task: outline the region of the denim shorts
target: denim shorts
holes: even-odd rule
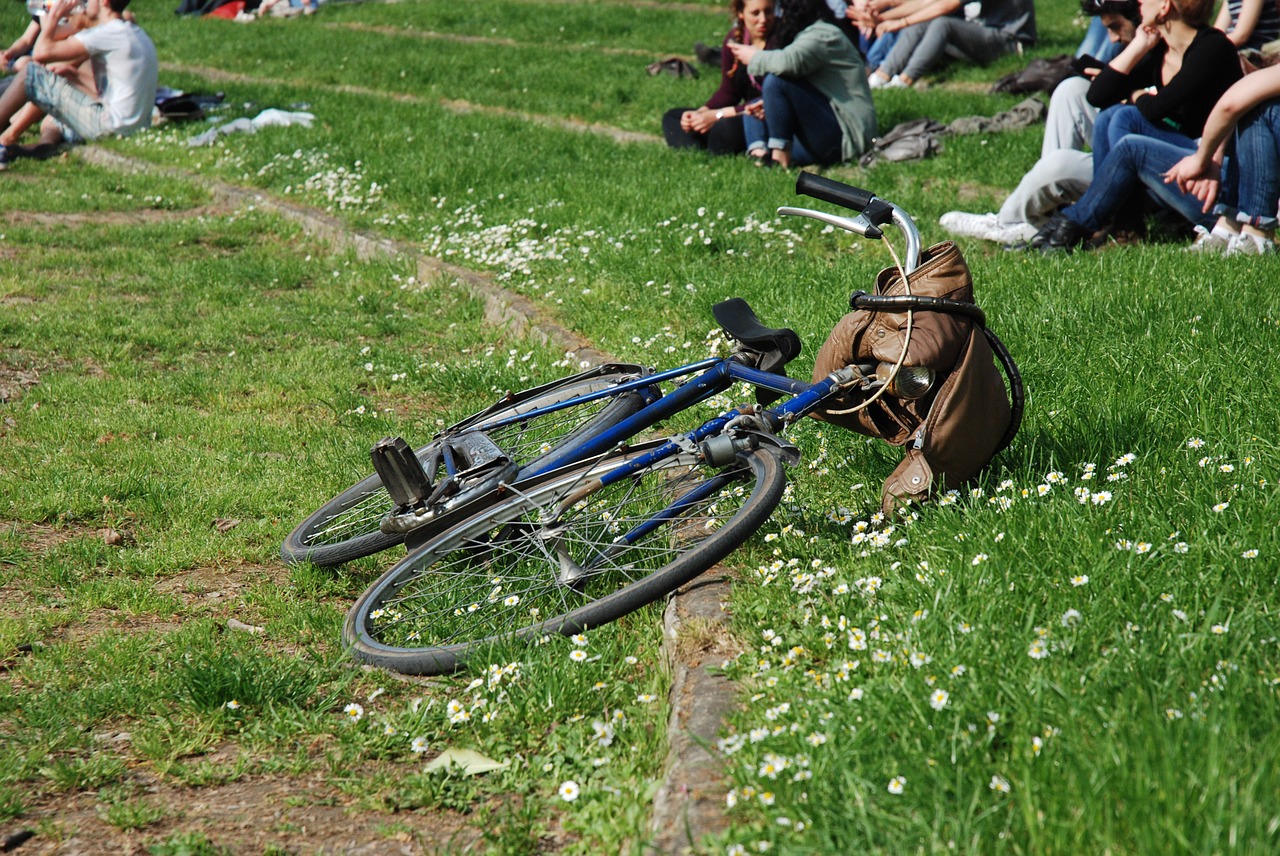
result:
[[[26,92],[29,99],[56,121],[67,142],[91,141],[107,135],[110,131],[104,124],[105,112],[101,103],[66,80],[38,63],[30,62],[27,67]]]

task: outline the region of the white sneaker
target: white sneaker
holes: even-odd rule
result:
[[[873,72],[868,78],[868,84],[870,89],[878,89],[886,87],[892,80],[877,72]]]
[[[979,214],[956,211],[944,213],[940,219],[940,225],[949,232],[956,235],[992,241],[1006,245],[1010,245],[1029,241],[1038,231],[1033,225],[1026,223],[1010,226],[1001,226],[996,213]]]
[[[1226,256],[1249,255],[1269,255],[1276,253],[1276,245],[1273,240],[1252,234],[1242,233],[1234,236],[1224,254]]]
[[[1233,241],[1238,237],[1239,234],[1215,225],[1211,231],[1200,225],[1195,225],[1195,230],[1197,237],[1192,244],[1183,249],[1187,252],[1218,255],[1227,254]]]
[[[902,79],[900,75],[895,75],[882,85],[884,89],[893,89],[910,88],[912,84]]]

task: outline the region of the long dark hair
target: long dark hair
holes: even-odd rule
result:
[[[772,41],[778,48],[789,46],[799,32],[819,21],[834,23],[834,15],[824,0],[778,0],[778,23],[775,37]]]

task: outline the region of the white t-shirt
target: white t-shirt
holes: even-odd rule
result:
[[[75,35],[88,51],[105,116],[105,121],[111,132],[125,136],[150,125],[158,83],[158,60],[154,44],[142,29],[135,24],[116,19],[84,30]]]

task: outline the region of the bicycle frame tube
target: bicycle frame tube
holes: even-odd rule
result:
[[[646,375],[611,387],[580,395],[499,420],[488,422],[482,422],[472,428],[483,430],[493,430],[562,410],[608,397],[613,397],[630,391],[643,390],[652,385],[693,373],[704,371],[723,362],[726,358],[709,358],[698,362],[685,365],[658,373]]]
[[[703,401],[729,388],[733,381],[732,368],[735,364],[727,357],[693,365],[698,366],[709,365],[708,369],[609,429],[581,442],[570,459],[580,461],[605,453],[645,429],[687,408]],[[649,376],[641,380],[651,384],[660,378],[679,377],[691,371],[689,366],[680,369]],[[563,458],[560,463],[520,471],[519,479],[538,475],[563,464]],[[605,392],[612,395],[640,381],[634,381]],[[583,397],[573,400],[580,402],[588,399]]]

